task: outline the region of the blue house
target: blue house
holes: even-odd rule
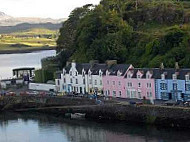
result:
[[[162,100],[166,100],[183,101],[190,101],[190,83],[189,79],[190,73],[190,69],[160,69],[160,70],[157,74],[156,79],[155,77],[156,85],[156,98]]]

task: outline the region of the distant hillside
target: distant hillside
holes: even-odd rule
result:
[[[57,41],[57,50],[59,53],[60,66],[63,67],[68,60],[75,60],[78,62],[87,62],[90,60],[99,60],[100,62],[104,62],[109,59],[113,59],[118,60],[119,63],[131,63],[138,67],[159,67],[162,62],[168,67],[174,67],[175,62],[179,62],[180,67],[190,67],[190,0],[101,0],[100,4],[95,7],[91,5],[87,5],[83,7],[75,9],[64,23],[60,31],[60,36]]]
[[[66,20],[65,18],[59,19],[46,18],[30,17],[13,17],[6,14],[2,12],[0,12],[0,26],[13,26],[24,23],[36,24],[45,23],[50,23],[57,24],[65,21]]]
[[[42,28],[52,30],[58,30],[62,25],[62,23],[57,24],[47,23],[36,24],[22,23],[24,24],[19,24],[15,26],[0,26],[0,34],[7,34],[16,32],[25,31],[31,29],[38,28]]]

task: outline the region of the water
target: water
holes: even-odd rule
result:
[[[56,55],[56,51],[54,50],[47,50],[45,51],[41,51],[29,53],[15,54],[1,54],[0,57],[0,79],[4,79],[11,78],[12,76],[12,69],[16,68],[27,67],[35,67],[37,69],[41,68],[41,59],[47,57],[51,56],[55,56]]]
[[[10,113],[6,114],[0,114],[0,142],[190,142],[190,136],[188,131],[184,131],[182,130],[178,131],[170,129],[167,130],[163,129],[158,129],[154,127],[142,126],[136,126],[123,123],[100,123],[90,121],[82,120],[67,120],[62,118],[58,118],[51,116],[35,114],[15,114]]]

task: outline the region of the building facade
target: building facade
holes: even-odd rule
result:
[[[141,99],[147,99],[152,100],[156,99],[155,90],[155,81],[154,76],[156,73],[157,69],[130,69],[126,75],[125,78],[125,90],[126,98]]]
[[[132,69],[133,67],[132,65],[120,64],[112,64],[114,65],[110,65],[108,69],[106,71],[103,77],[103,85],[104,95],[107,96],[113,97],[126,98],[125,91],[125,83],[124,78],[129,69]]]

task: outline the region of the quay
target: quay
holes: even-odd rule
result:
[[[73,114],[78,113],[86,114],[84,116],[88,119],[108,121],[123,121],[129,123],[149,124],[158,126],[171,127],[181,128],[185,128],[190,129],[190,108],[186,107],[161,106],[153,105],[144,105],[146,104],[138,105],[131,105],[125,102],[110,101],[106,101],[100,105],[96,104],[96,101],[85,98],[68,98],[64,97],[60,98],[54,97],[43,97],[45,98],[39,97],[10,97],[6,98],[0,100],[1,111],[15,111],[21,113],[29,112],[32,113],[41,113],[54,115],[62,117],[67,117],[65,116],[69,113]]]

